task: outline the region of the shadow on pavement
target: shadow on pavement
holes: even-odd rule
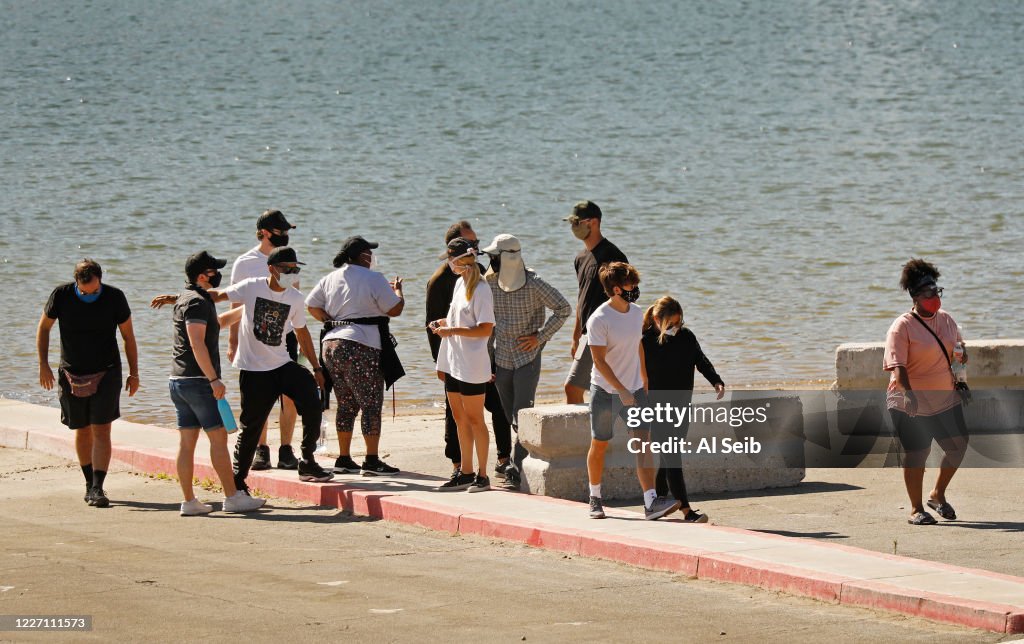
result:
[[[1024,522],[997,522],[975,521],[967,521],[958,520],[950,522],[940,521],[939,525],[950,527],[959,527],[971,529],[986,530],[997,530],[1005,532],[1024,532]]]
[[[789,537],[819,539],[849,539],[848,535],[837,533],[832,531],[810,532],[803,532],[784,530],[755,529],[751,531]]]

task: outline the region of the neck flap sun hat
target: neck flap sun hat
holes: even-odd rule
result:
[[[507,293],[518,290],[526,284],[526,273],[525,266],[521,253],[521,245],[518,239],[510,234],[500,234],[494,238],[491,244],[481,251],[487,254],[500,257],[500,267],[497,280],[500,288]]]

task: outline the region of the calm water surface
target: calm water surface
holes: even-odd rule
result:
[[[394,326],[409,376],[397,385],[402,406],[429,406],[442,400],[423,334],[423,289],[452,220],[470,218],[483,240],[507,231],[523,239],[526,261],[573,300],[572,256],[581,248],[561,219],[577,199],[592,198],[606,211],[605,232],[642,271],[643,305],[668,292],[683,301],[686,320],[729,385],[831,382],[836,344],[882,339],[890,320],[909,306],[896,284],[900,265],[911,256],[928,257],[942,269],[947,306],[971,337],[1023,337],[1019,284],[1024,275],[1020,132],[1024,123],[1024,6],[1015,3],[802,1],[781,3],[309,2],[0,2],[0,172],[5,198],[0,255],[0,295],[6,306],[0,395],[53,404],[55,399],[36,385],[34,331],[44,300],[82,255],[101,261],[108,281],[128,292],[141,345],[143,391],[122,408],[132,418],[170,424],[174,415],[166,393],[170,316],[145,307],[151,295],[180,288],[185,256],[203,247],[230,259],[254,245],[254,220],[265,207],[280,207],[299,228],[292,235],[311,282],[326,272],[341,239],[357,233],[380,241],[381,271],[406,278],[409,306]],[[557,396],[567,364],[569,327],[548,345],[542,395]]]

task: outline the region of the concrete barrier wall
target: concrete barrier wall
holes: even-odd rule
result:
[[[586,461],[591,439],[589,407],[585,405],[546,405],[520,411],[519,439],[530,453],[523,463],[523,489],[532,493],[573,500],[586,500],[588,495]],[[756,466],[751,466],[751,458],[741,455],[716,455],[712,457],[690,454],[683,457],[687,490],[692,493],[754,490],[796,486],[806,474],[802,463],[787,462],[781,455],[763,454],[758,457]],[[617,428],[609,445],[602,482],[602,494],[605,499],[638,498],[642,494],[636,475],[636,456],[627,449],[628,432]],[[802,404],[797,396],[772,397],[767,424],[774,434],[790,436],[795,441],[803,441]],[[699,441],[703,436],[721,435],[721,428],[695,422],[690,425],[688,440]],[[730,404],[726,401],[717,403],[712,395],[698,395],[693,398],[694,404]],[[757,406],[760,400],[734,397],[732,403]]]
[[[1003,340],[966,340],[966,346],[968,353],[967,378],[971,389],[1024,388],[1024,339],[1007,339]],[[839,389],[886,389],[890,374],[883,370],[884,342],[840,344],[836,351],[836,376],[835,387]]]

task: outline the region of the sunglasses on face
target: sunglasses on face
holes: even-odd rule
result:
[[[919,297],[923,297],[927,298],[934,297],[941,297],[944,291],[944,287],[930,287],[923,289],[918,293]]]
[[[299,266],[289,267],[285,266],[275,265],[281,274],[296,274],[300,273],[301,268]]]

